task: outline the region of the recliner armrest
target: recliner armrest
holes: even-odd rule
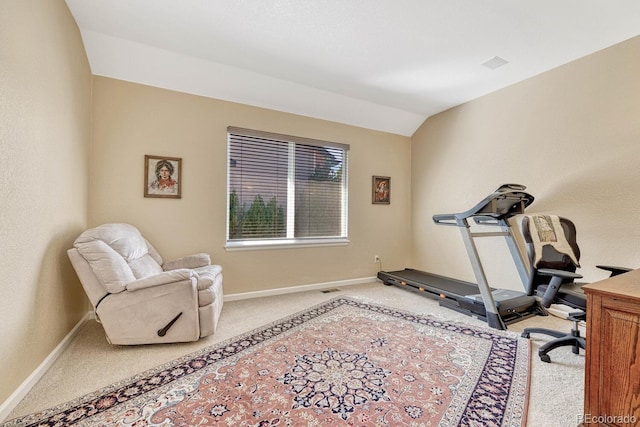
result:
[[[564,280],[569,279],[576,279],[584,277],[579,274],[563,270],[549,269],[540,269],[536,271],[540,274],[552,277],[542,298],[541,305],[546,308],[549,308],[553,302]]]
[[[193,280],[180,280],[158,285],[154,287],[139,288],[132,292],[125,291],[105,298],[96,311],[96,315],[100,320],[107,334],[109,342],[113,344],[125,345],[170,342],[192,341],[197,340],[200,334],[200,327],[198,307],[198,291]],[[183,313],[164,336],[159,336],[158,331],[166,327],[179,313]]]
[[[632,268],[620,267],[612,266],[600,265],[596,265],[597,268],[612,272],[611,273],[611,276],[616,276],[633,270]]]
[[[175,260],[165,262],[162,266],[163,270],[168,271],[179,269],[192,269],[206,266],[211,265],[210,255],[206,253],[198,253],[195,254],[179,258]]]
[[[188,269],[177,269],[140,279],[130,282],[126,286],[126,290],[131,291],[169,284],[181,281],[190,280],[195,277],[193,272]]]

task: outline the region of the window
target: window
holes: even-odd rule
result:
[[[347,244],[347,161],[348,145],[237,128],[228,127],[228,193],[227,248],[237,248],[291,245]]]

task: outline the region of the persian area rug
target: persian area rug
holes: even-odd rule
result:
[[[528,399],[531,351],[529,341],[514,333],[454,323],[343,297],[339,297],[238,337],[182,358],[60,406],[10,421],[5,426],[321,426],[333,425],[378,426],[525,426]]]

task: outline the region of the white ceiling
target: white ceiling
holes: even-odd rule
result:
[[[80,29],[93,74],[99,75],[405,135],[411,135],[427,117],[607,47],[640,34],[640,1],[636,0],[65,0]],[[480,64],[496,56],[506,59],[509,63],[492,71]]]

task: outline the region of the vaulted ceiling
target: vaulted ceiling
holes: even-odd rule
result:
[[[410,136],[429,116],[528,78],[640,34],[640,0],[244,0],[65,0],[80,29],[93,74],[236,102]]]

